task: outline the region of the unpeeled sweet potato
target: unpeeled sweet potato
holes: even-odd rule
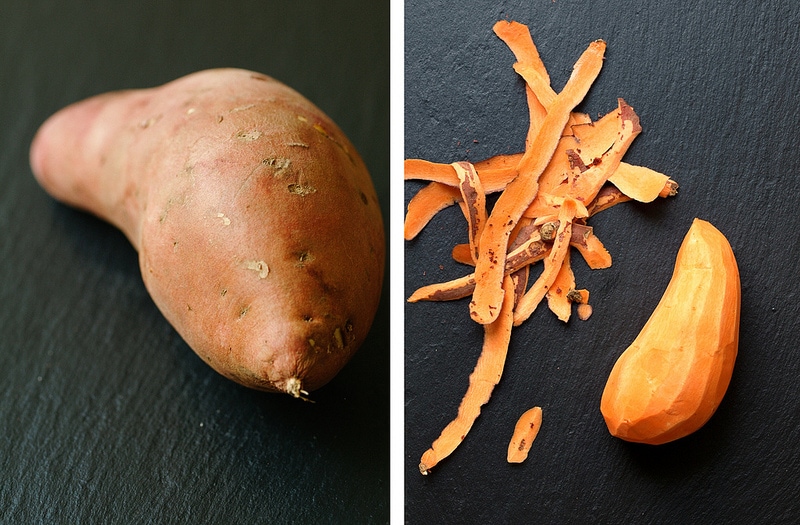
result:
[[[96,214],[121,229],[138,252],[143,281],[157,306],[194,351],[218,372],[242,384],[260,390],[286,392],[299,397],[327,383],[345,364],[367,336],[377,308],[383,279],[385,248],[381,212],[369,173],[352,144],[326,115],[295,91],[265,75],[235,68],[197,72],[156,88],[115,92],[96,96],[60,110],[43,124],[31,145],[30,162],[37,181],[56,199]]]

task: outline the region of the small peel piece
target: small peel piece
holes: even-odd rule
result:
[[[580,320],[585,321],[589,319],[593,313],[593,309],[591,305],[587,303],[580,303],[577,307],[577,314]]]
[[[623,193],[632,199],[637,201],[646,203],[651,202],[660,196],[662,191],[670,180],[668,176],[646,167],[621,163],[614,172],[608,179],[615,186]]]
[[[537,406],[528,410],[521,415],[517,422],[507,450],[507,463],[522,463],[528,456],[532,444],[537,436],[542,424],[542,408]]]

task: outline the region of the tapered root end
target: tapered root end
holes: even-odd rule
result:
[[[308,398],[309,392],[302,388],[302,380],[293,376],[292,378],[288,379],[285,386],[285,391],[293,397],[301,399],[305,401],[314,402]]]

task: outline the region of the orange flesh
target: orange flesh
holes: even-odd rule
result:
[[[722,399],[731,378],[738,347],[740,304],[740,286],[738,269],[733,252],[726,238],[708,222],[695,219],[679,250],[673,275],[660,302],[636,339],[620,357],[611,372],[601,400],[601,410],[612,435],[631,441],[653,444],[662,444],[685,436],[697,430],[712,416]]]

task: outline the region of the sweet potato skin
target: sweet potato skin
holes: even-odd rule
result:
[[[38,182],[55,198],[95,214],[120,228],[138,251],[143,280],[156,305],[196,353],[221,374],[251,388],[300,395],[323,386],[343,367],[366,337],[374,317],[381,292],[385,254],[384,231],[379,204],[368,171],[352,144],[328,117],[295,91],[263,74],[237,69],[201,71],[156,88],[109,93],[91,98],[61,110],[42,125],[31,146],[31,165]]]

